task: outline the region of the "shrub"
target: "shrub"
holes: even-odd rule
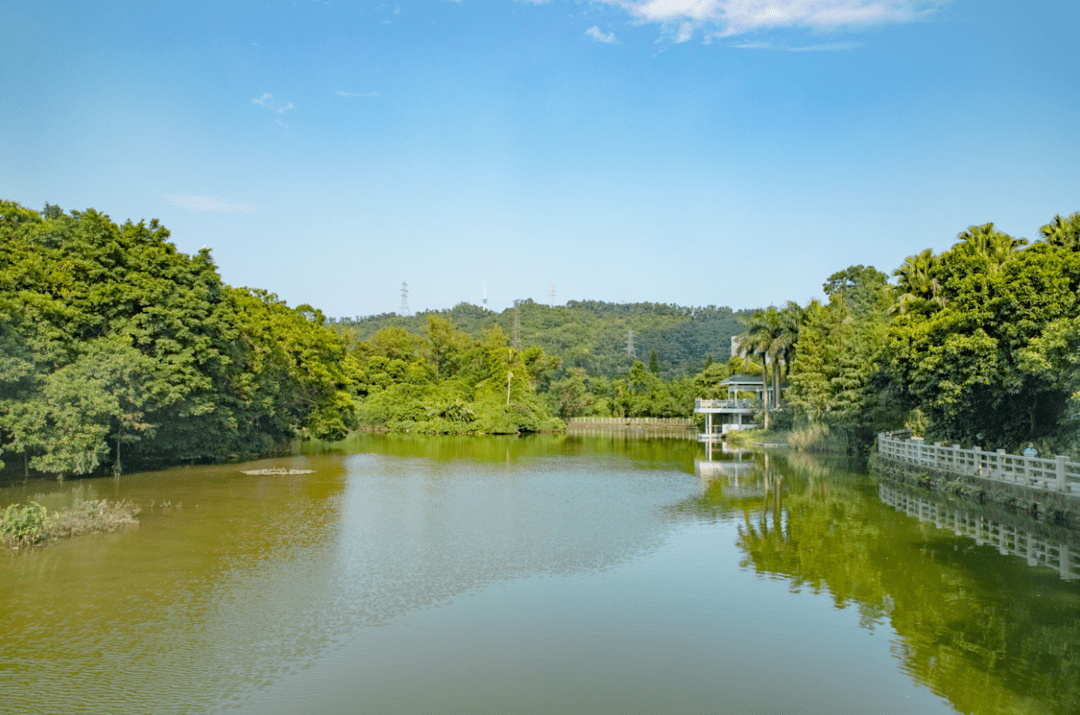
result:
[[[131,502],[112,502],[104,500],[78,500],[67,510],[47,515],[46,508],[35,502],[23,507],[17,504],[7,507],[0,522],[0,539],[9,546],[16,549],[61,537],[90,533],[111,532],[124,525],[137,523],[135,516],[140,509]]]
[[[0,533],[9,544],[16,548],[37,543],[45,538],[46,530],[49,521],[46,508],[35,501],[25,506],[14,504],[8,506],[0,522]]]

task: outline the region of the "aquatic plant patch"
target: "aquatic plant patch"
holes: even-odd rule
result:
[[[41,543],[57,538],[92,533],[112,532],[123,526],[139,523],[135,517],[141,510],[134,503],[123,501],[115,502],[103,499],[99,500],[78,500],[67,510],[49,513],[45,507],[35,502],[25,505],[13,504],[6,508],[0,521],[0,541],[9,548],[16,549]]]

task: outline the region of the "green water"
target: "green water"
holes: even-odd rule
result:
[[[1043,564],[1041,553],[1022,558],[894,509],[897,492],[850,463],[801,455],[711,455],[721,466],[705,464],[706,448],[687,440],[637,440],[608,435],[516,438],[438,438],[372,435],[330,449],[308,446],[291,457],[240,465],[186,468],[61,484],[40,481],[0,489],[0,505],[34,499],[56,509],[76,498],[118,498],[141,503],[140,525],[118,533],[75,538],[0,559],[0,712],[27,713],[899,713],[1080,713],[1080,583]],[[1072,535],[960,503],[969,519],[1010,518],[1057,544]],[[314,470],[312,474],[248,476],[240,471],[274,467]]]

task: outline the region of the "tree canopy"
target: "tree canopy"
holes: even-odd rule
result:
[[[274,451],[297,434],[340,435],[354,423],[348,392],[351,366],[339,336],[325,327],[323,315],[308,306],[292,309],[266,291],[233,288],[223,283],[206,248],[191,257],[178,251],[158,221],[118,224],[94,209],[67,214],[51,204],[40,214],[5,200],[0,205],[0,451],[23,454],[29,468],[56,474],[86,474],[108,465],[118,473],[127,462],[145,465],[214,459]]]

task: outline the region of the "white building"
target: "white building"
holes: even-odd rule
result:
[[[722,381],[720,385],[727,388],[728,399],[696,399],[694,413],[706,414],[706,429],[701,438],[705,440],[719,439],[729,431],[746,429],[752,426],[754,415],[763,409],[765,388],[762,377],[743,374],[736,374]]]

